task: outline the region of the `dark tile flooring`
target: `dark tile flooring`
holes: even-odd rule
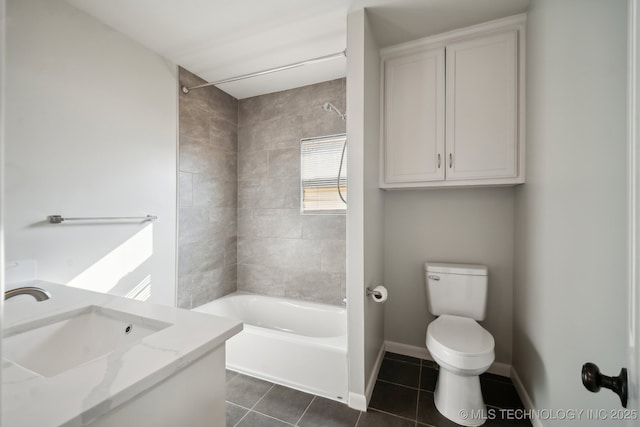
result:
[[[421,426],[448,427],[457,425],[442,416],[434,406],[433,399],[438,367],[434,362],[386,352],[367,412],[356,411],[341,403],[233,372],[227,370],[227,427],[278,427],[282,426],[325,427],[415,427]],[[524,408],[509,378],[484,373],[481,377],[481,384],[489,418],[484,426],[531,426],[530,421],[518,419],[522,413],[515,410]]]

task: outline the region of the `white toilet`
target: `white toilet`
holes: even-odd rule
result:
[[[466,426],[478,426],[484,423],[486,416],[486,410],[480,386],[479,375],[487,370],[495,359],[494,347],[495,343],[493,336],[476,322],[485,319],[487,292],[487,268],[481,265],[436,263],[426,262],[425,268],[428,308],[430,313],[439,317],[429,324],[426,335],[426,345],[433,359],[440,367],[434,395],[435,406],[442,415],[456,423]]]

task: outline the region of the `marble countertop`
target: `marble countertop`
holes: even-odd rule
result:
[[[0,423],[3,427],[24,426],[80,426],[85,425],[162,381],[211,351],[242,330],[242,323],[234,320],[181,309],[142,302],[41,281],[35,281],[24,285],[40,287],[49,291],[52,295],[51,299],[37,303],[33,298],[16,297],[4,303],[3,333],[13,334],[21,331],[21,325],[91,306],[97,306],[129,313],[169,324],[166,328],[145,337],[138,343],[113,352],[53,376],[44,377],[2,358],[2,406]]]

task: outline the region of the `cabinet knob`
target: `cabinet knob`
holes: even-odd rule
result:
[[[438,169],[441,168],[441,155],[439,152],[437,155],[437,167]]]
[[[449,168],[452,168],[452,153],[449,153]]]

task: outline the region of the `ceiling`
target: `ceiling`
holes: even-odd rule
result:
[[[277,67],[343,51],[346,47],[346,19],[348,12],[365,7],[368,9],[370,22],[379,43],[382,47],[526,11],[530,0],[159,0],[66,0],[66,1],[170,60],[209,81],[215,81]],[[239,99],[334,79],[346,76],[346,59],[342,58],[221,85],[220,89]]]

